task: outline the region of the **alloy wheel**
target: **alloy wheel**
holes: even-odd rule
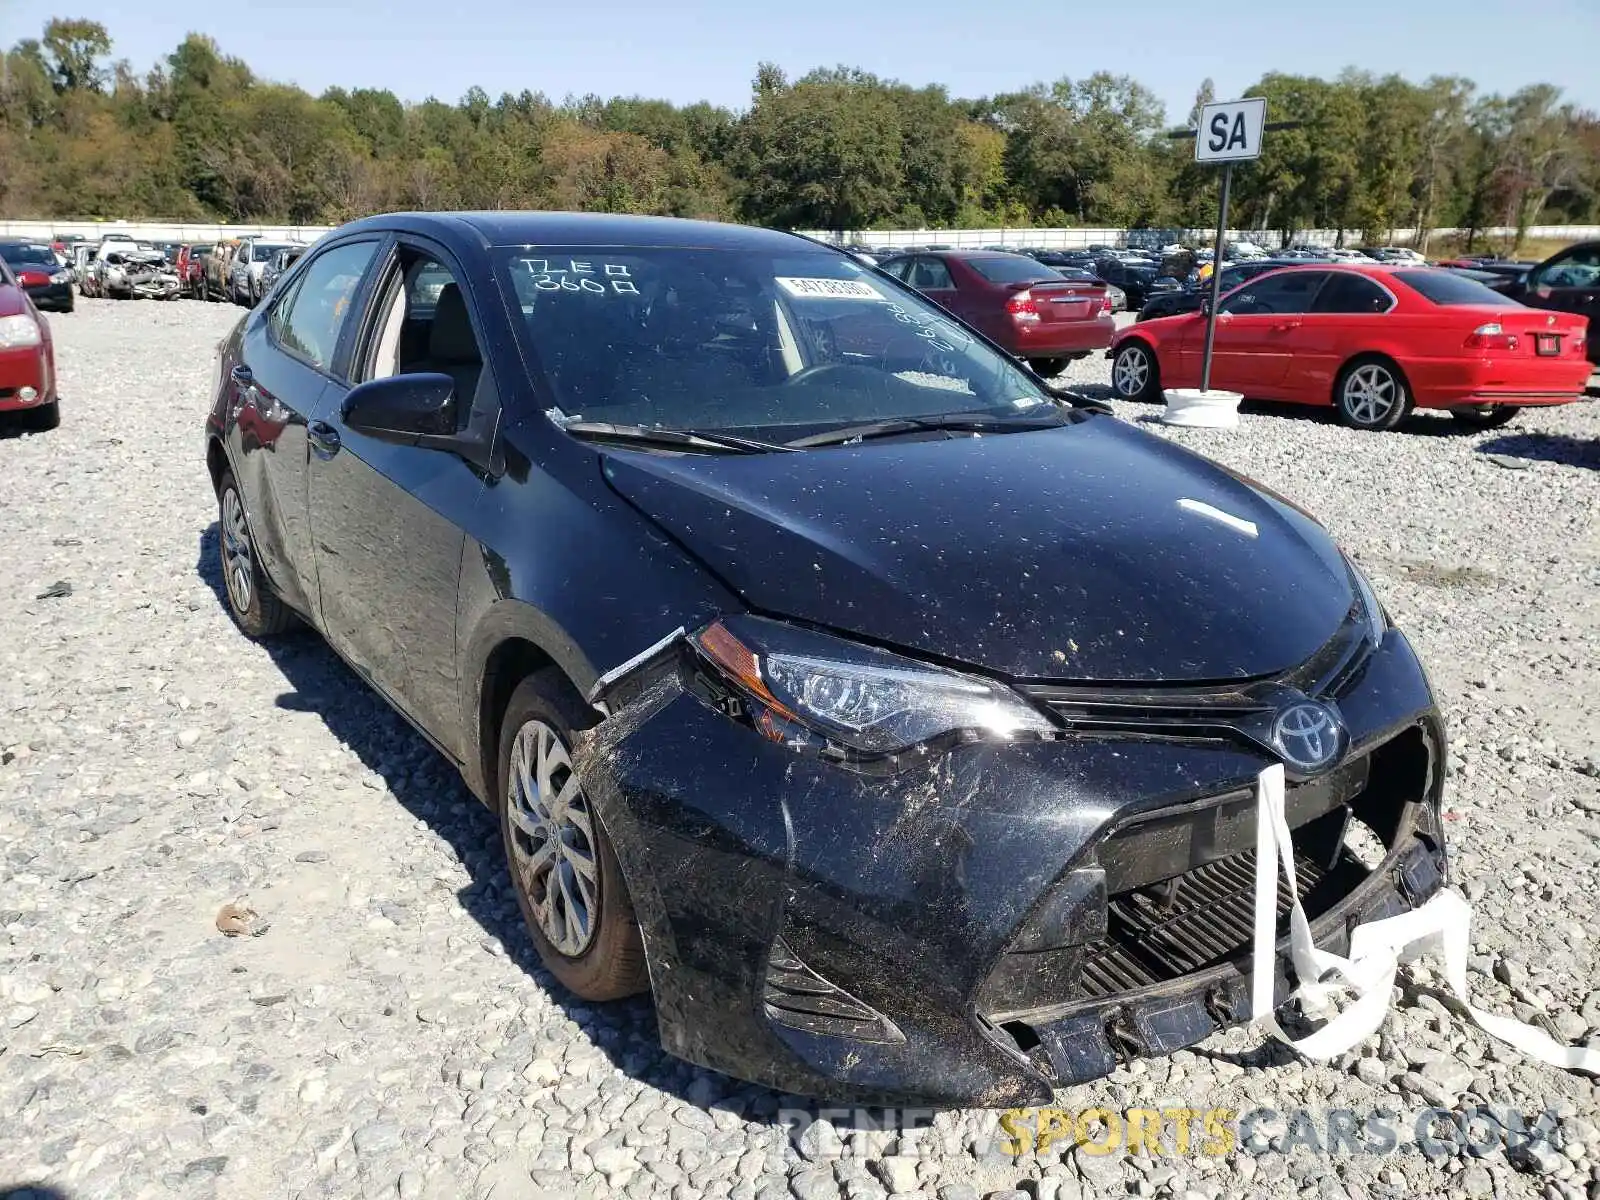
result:
[[[1347,376],[1344,386],[1344,405],[1351,419],[1361,425],[1377,425],[1390,415],[1396,404],[1400,403],[1400,390],[1394,375],[1386,368],[1374,362],[1358,367]]]
[[[1118,354],[1113,367],[1113,384],[1118,395],[1127,398],[1135,398],[1142,394],[1147,387],[1150,370],[1148,358],[1142,348],[1130,346]]]
[[[221,531],[224,574],[229,597],[236,611],[244,613],[249,610],[254,597],[253,582],[253,556],[248,528],[242,503],[236,489],[230,487],[223,493]]]
[[[512,865],[541,933],[558,952],[570,958],[581,955],[593,940],[599,915],[599,872],[591,808],[572,767],[569,751],[554,729],[540,720],[530,720],[519,729],[510,755],[507,806],[511,827]]]

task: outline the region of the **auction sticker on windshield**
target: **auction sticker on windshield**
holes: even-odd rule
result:
[[[884,296],[869,284],[863,281],[828,278],[776,277],[775,282],[792,296],[806,298],[831,298],[881,300]]]

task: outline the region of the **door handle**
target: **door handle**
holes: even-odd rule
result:
[[[1284,332],[1293,330],[1300,327],[1301,322],[1297,321],[1283,322],[1277,323],[1272,326],[1273,331],[1278,332]]]
[[[337,429],[326,422],[318,420],[310,423],[308,427],[308,438],[312,446],[322,458],[330,458],[340,450],[342,442]]]

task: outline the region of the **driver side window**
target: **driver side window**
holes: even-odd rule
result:
[[[1267,276],[1252,284],[1247,285],[1223,302],[1219,311],[1234,315],[1264,315],[1297,314],[1306,312],[1326,276],[1325,272],[1290,271],[1280,274]]]
[[[1537,271],[1532,281],[1533,286],[1547,288],[1591,288],[1600,284],[1600,246],[1576,248]]]
[[[399,252],[400,272],[387,287],[372,337],[371,350],[358,377],[366,381],[410,373],[441,373],[453,378],[458,420],[463,425],[471,413],[485,364],[464,292],[451,268],[426,252],[402,246]]]

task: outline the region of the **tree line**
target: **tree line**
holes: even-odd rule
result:
[[[1192,162],[1192,142],[1170,136],[1163,105],[1133,78],[1103,72],[978,99],[952,98],[942,85],[915,87],[846,67],[819,69],[792,81],[776,65],[760,64],[746,110],[634,97],[569,97],[558,103],[533,89],[492,99],[476,86],[458,101],[404,102],[388,90],[329,88],[319,96],[263,79],[205,35],[193,34],[144,74],[114,55],[109,31],[91,20],[56,19],[0,56],[0,217],[90,217],[321,224],[388,209],[555,208],[707,217],[794,228],[841,230],[1013,226],[1202,226],[1215,219],[1217,174]],[[1600,119],[1541,82],[1507,95],[1481,93],[1466,77],[1433,77],[1421,83],[1349,69],[1333,80],[1269,72],[1244,93],[1268,98],[1269,120],[1300,123],[1267,137],[1264,157],[1235,173],[1233,224],[1290,237],[1300,228],[1336,228],[1380,238],[1392,227],[1513,227],[1600,219]],[[1207,79],[1186,119],[1189,129],[1214,90]]]

